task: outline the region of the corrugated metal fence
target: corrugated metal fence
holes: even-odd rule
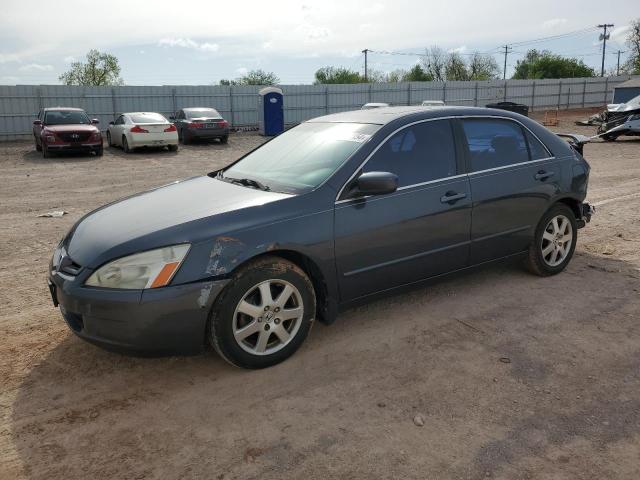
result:
[[[321,115],[356,109],[366,102],[385,102],[395,105],[418,105],[424,100],[442,100],[451,105],[481,106],[494,101],[511,101],[524,104],[535,110],[554,108],[573,108],[601,106],[611,101],[614,86],[628,80],[630,76],[617,77],[540,80],[417,82],[377,84],[327,85],[304,85],[282,86],[284,94],[285,123],[293,124]],[[118,112],[137,111],[156,111],[168,116],[180,108],[194,106],[213,106],[235,127],[251,127],[257,124],[257,86],[140,86],[94,87],[50,85],[19,85],[15,86],[0,86],[0,140],[9,140],[30,135],[32,122],[40,108],[55,106],[79,107],[100,120],[103,130]]]

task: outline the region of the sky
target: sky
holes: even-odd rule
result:
[[[602,46],[596,24],[614,23],[606,55],[606,69],[616,68],[616,50],[628,50],[624,43],[631,19],[640,17],[639,0],[618,0],[611,4],[597,0],[532,0],[459,0],[455,1],[409,0],[236,1],[207,0],[172,1],[158,0],[137,2],[118,0],[103,2],[80,0],[0,0],[0,84],[59,84],[58,76],[68,69],[71,62],[83,59],[88,50],[93,48],[114,54],[120,61],[122,79],[128,85],[210,85],[224,78],[235,78],[257,68],[276,73],[282,84],[310,84],[318,68],[329,65],[346,67],[363,72],[364,62],[363,49],[370,48],[369,68],[383,72],[412,67],[426,48],[435,45],[467,55],[474,51],[493,54],[501,67],[504,59],[499,52],[500,45],[514,44],[508,59],[507,76],[512,74],[515,63],[529,48],[548,49],[557,53],[582,59],[599,72]],[[567,34],[571,34],[546,40],[532,41]]]

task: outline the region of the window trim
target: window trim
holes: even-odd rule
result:
[[[545,149],[551,156],[543,159],[531,160],[525,162],[482,170],[475,172],[470,172],[470,166],[467,160],[465,167],[466,172],[450,177],[444,177],[426,182],[422,182],[397,188],[402,190],[422,185],[426,183],[433,183],[447,179],[473,175],[477,174],[520,165],[525,165],[554,159],[556,158],[549,150],[544,142],[530,129],[519,120],[504,116],[488,115],[463,115],[461,116],[448,116],[418,120],[401,126],[396,129],[385,137],[361,163],[343,185],[338,192],[335,198],[334,204],[339,204],[370,197],[370,196],[340,199],[346,188],[358,174],[374,154],[395,134],[404,129],[417,124],[433,121],[442,120],[447,120],[451,121],[467,119],[501,119],[514,122],[527,131],[537,140],[542,144]],[[457,149],[460,142],[456,130],[455,125],[452,125],[456,147],[456,158],[458,155]],[[468,147],[466,152],[462,152],[468,156]],[[464,138],[466,142],[466,136]]]

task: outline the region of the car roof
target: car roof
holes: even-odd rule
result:
[[[80,111],[84,112],[84,109],[80,108],[72,107],[47,107],[42,109],[44,110],[42,111]]]
[[[480,115],[499,116],[515,118],[517,114],[504,110],[486,108],[482,107],[446,106],[394,106],[363,110],[355,110],[327,115],[308,120],[308,122],[363,123],[383,125],[404,117],[411,117],[416,120],[431,118],[436,118],[452,116],[476,116]]]
[[[215,108],[211,107],[186,107],[181,110],[188,111],[209,110],[216,110]]]

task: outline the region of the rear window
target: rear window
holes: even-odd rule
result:
[[[506,166],[529,161],[529,154],[522,127],[518,124],[509,120],[491,119],[464,119],[463,124],[470,154],[471,168],[473,172]]]
[[[49,125],[81,124],[90,124],[90,120],[86,113],[82,111],[45,111],[44,124]]]
[[[203,109],[191,110],[185,110],[185,114],[187,118],[222,118],[218,111],[212,108]]]
[[[545,159],[551,157],[551,155],[543,144],[527,130],[525,131],[529,147],[532,160],[536,160]]]
[[[162,115],[157,113],[142,113],[136,114],[129,115],[133,123],[168,123],[167,119]]]

